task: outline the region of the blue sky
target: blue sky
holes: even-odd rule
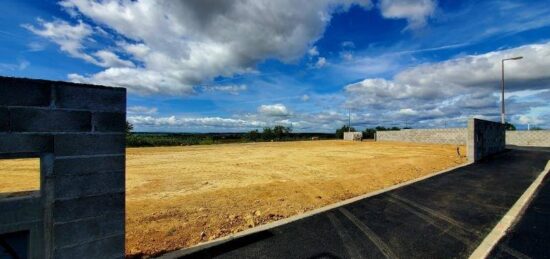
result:
[[[506,62],[507,119],[523,130],[528,125],[550,128],[550,36],[550,5],[545,1],[339,0],[224,1],[208,0],[171,1],[87,0],[40,1],[14,1],[0,1],[0,9],[5,11],[0,18],[0,75],[72,81],[128,88],[128,120],[135,124],[137,131],[237,132],[277,125],[292,126],[296,132],[331,132],[347,122],[348,108],[352,114],[352,124],[359,129],[378,125],[423,128],[464,126],[470,116],[499,121],[500,59],[521,55],[524,60]]]

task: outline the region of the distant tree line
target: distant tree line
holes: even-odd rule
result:
[[[212,144],[239,143],[269,141],[292,141],[318,139],[333,139],[335,135],[328,133],[293,133],[292,128],[279,125],[272,127],[266,127],[261,130],[254,130],[244,133],[176,133],[132,132],[134,127],[131,123],[127,122],[126,127],[126,143],[128,147],[142,147],[165,146],[207,145]]]
[[[394,131],[401,130],[401,128],[397,127],[392,127],[376,126],[378,127],[371,128],[367,128],[361,132],[363,132],[363,138],[366,139],[374,139],[375,133],[377,131]],[[357,130],[353,127],[349,128],[346,124],[339,129],[337,129],[335,133],[335,137],[338,139],[342,139],[343,138],[344,132],[348,132],[349,131],[354,132]],[[411,129],[407,127],[403,129]]]
[[[249,131],[244,138],[249,141],[272,141],[270,140],[278,141],[287,140],[291,137],[292,129],[291,127],[286,127],[281,125],[277,125],[272,128],[270,127],[264,127],[262,131],[256,130]]]

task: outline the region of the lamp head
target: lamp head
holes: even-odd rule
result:
[[[519,56],[515,57],[502,59],[502,61],[513,60],[518,60],[523,59],[523,56]]]

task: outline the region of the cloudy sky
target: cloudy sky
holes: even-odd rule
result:
[[[499,120],[500,59],[521,55],[524,60],[506,62],[507,119],[522,129],[529,124],[550,129],[550,5],[545,1],[370,0],[234,0],[139,1],[118,0],[0,1],[0,75],[63,80],[128,88],[128,118],[140,131],[237,132],[275,125],[291,125],[296,132],[331,132],[347,122],[348,108],[352,113],[352,124],[360,129],[378,125],[420,128],[464,126],[469,116]]]

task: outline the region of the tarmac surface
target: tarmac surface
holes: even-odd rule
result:
[[[550,158],[550,153],[543,150],[513,149],[473,164],[409,185],[273,228],[238,238],[210,247],[199,250],[183,250],[165,254],[166,258],[382,258],[467,258],[471,254],[541,172]],[[548,230],[548,222],[544,222],[543,215],[548,216],[548,210],[539,213],[536,207],[529,209],[536,211],[533,217],[526,217],[531,214],[528,210],[524,219],[529,221],[522,227],[521,223],[516,226],[519,239],[512,235],[505,241],[507,246],[527,254],[521,247],[526,241],[520,239],[526,232],[530,234],[530,225],[535,222]],[[544,252],[542,246],[532,245],[533,256]],[[538,204],[535,199],[533,206],[542,203],[547,209],[549,197],[544,196]],[[548,241],[549,235],[546,231],[540,235]],[[549,195],[550,191],[541,191],[539,195]],[[545,190],[550,188],[545,180]]]
[[[511,227],[506,236],[502,238],[489,255],[488,258],[550,258],[550,177],[547,175],[526,210],[515,224]]]

